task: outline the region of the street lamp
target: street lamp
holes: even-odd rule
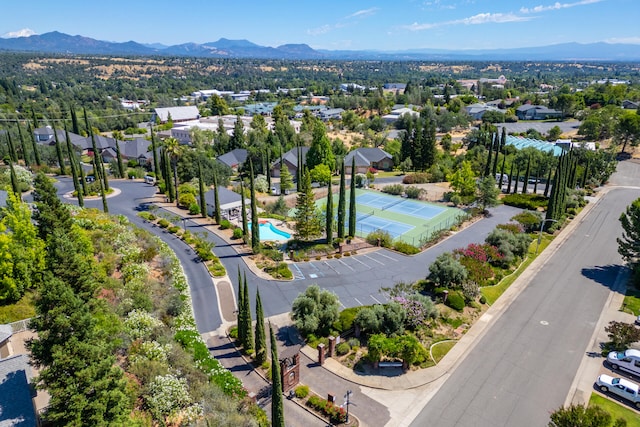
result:
[[[345,403],[346,407],[346,414],[345,423],[349,423],[349,414],[350,396],[352,395],[352,391],[350,390],[348,390],[345,395],[344,398],[346,399]]]
[[[558,222],[557,220],[553,219],[544,219],[541,223],[540,227],[539,234],[537,242],[536,251],[536,256],[538,253],[539,248],[541,241],[543,228],[545,223],[548,222]]]

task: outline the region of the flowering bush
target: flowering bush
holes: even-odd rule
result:
[[[127,317],[124,321],[124,331],[133,340],[142,339],[146,339],[150,336],[153,329],[162,325],[161,321],[155,318],[150,314],[143,310],[135,310],[135,309],[128,313]]]
[[[336,424],[340,424],[346,422],[346,411],[343,407],[339,407],[332,403],[315,395],[313,395],[308,398],[306,405],[310,407],[319,412],[330,420],[331,423]]]
[[[171,374],[157,376],[152,380],[148,386],[145,398],[145,402],[149,410],[155,419],[164,423],[166,417],[174,415],[181,410],[192,406],[192,400],[189,394],[185,378],[178,378]]]
[[[147,360],[160,362],[166,364],[171,347],[171,344],[162,345],[156,341],[144,341],[138,344],[134,343],[129,350],[129,355],[133,362],[141,358],[147,359]]]
[[[408,327],[414,329],[417,327],[422,325],[427,319],[435,317],[437,314],[437,309],[430,298],[419,294],[413,294],[406,297],[402,296],[393,297],[393,300],[399,303],[402,307],[406,314],[405,322]]]

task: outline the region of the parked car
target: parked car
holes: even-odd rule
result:
[[[618,352],[614,351],[609,353],[607,357],[607,360],[613,369],[616,370],[621,369],[632,373],[636,375],[640,375],[640,350],[632,349],[628,349],[623,352]]]
[[[640,315],[638,316],[637,316],[634,323],[636,323],[634,324],[640,326]]]
[[[640,410],[640,394],[638,385],[630,381],[623,378],[617,378],[604,374],[599,376],[596,382],[597,386],[602,392],[614,394],[633,403]]]

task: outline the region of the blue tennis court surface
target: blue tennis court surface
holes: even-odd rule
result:
[[[417,217],[427,220],[430,220],[447,209],[439,206],[417,201],[378,193],[365,193],[357,196],[356,203],[379,209]]]
[[[382,230],[388,232],[394,239],[411,230],[415,227],[414,226],[374,216],[371,212],[368,214],[356,214],[356,231],[362,235],[367,235],[372,232],[378,230]],[[348,218],[348,211],[347,216]]]

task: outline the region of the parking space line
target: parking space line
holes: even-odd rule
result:
[[[361,302],[356,298],[354,296],[354,300],[361,306],[363,306],[362,302]]]
[[[383,257],[387,258],[396,262],[399,260],[394,258],[379,252],[375,252],[373,253]]]
[[[377,303],[379,304],[383,304],[378,300],[372,295],[369,296]]]
[[[351,270],[351,271],[355,271],[354,269],[343,261],[339,259],[337,261],[341,263]]]
[[[324,272],[319,269],[315,264],[316,263],[307,263],[315,269],[316,273],[316,278],[317,276],[318,275],[323,276],[325,275]]]
[[[360,263],[368,268],[369,268],[369,265],[360,260],[359,257],[352,257],[350,258]]]
[[[336,274],[340,275],[340,273],[332,266],[326,261],[324,261],[325,266],[326,265],[336,273]]]
[[[290,264],[297,270],[298,275],[294,270],[294,281],[295,279],[302,280],[306,278],[300,269],[297,264],[293,263],[294,264]]]
[[[368,258],[377,263],[382,265],[386,265],[384,263],[380,261],[370,257],[369,255],[365,254],[363,256]]]

